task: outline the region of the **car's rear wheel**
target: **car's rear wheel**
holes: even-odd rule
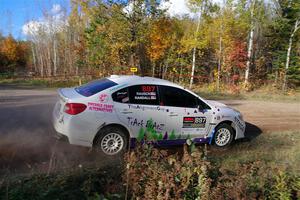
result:
[[[126,135],[120,128],[116,127],[108,127],[104,128],[99,132],[99,136],[96,139],[94,146],[98,152],[102,153],[106,155],[112,156],[121,154],[125,152],[127,147],[128,141]]]
[[[216,128],[216,130],[214,136],[214,144],[218,147],[226,147],[230,145],[230,144],[233,140],[234,135],[234,131],[232,127],[229,125],[225,123],[221,124]]]

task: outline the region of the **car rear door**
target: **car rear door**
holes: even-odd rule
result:
[[[113,93],[112,98],[113,96],[115,110],[121,122],[127,126],[130,130],[132,134],[132,137],[139,138],[147,129],[147,132],[151,132],[152,134],[162,138],[165,131],[165,122],[166,118],[159,104],[159,100],[158,87],[155,85],[143,84],[135,85],[125,88]]]

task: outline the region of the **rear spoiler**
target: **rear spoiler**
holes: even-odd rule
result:
[[[63,93],[63,88],[59,88],[61,89],[58,89],[58,93],[60,97],[64,102],[68,101],[67,95],[66,97]]]
[[[58,93],[61,99],[65,102],[70,100],[74,100],[79,98],[83,98],[85,96],[80,95],[76,90],[75,88],[60,88],[59,90],[58,88]]]

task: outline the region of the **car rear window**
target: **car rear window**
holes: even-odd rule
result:
[[[84,85],[80,86],[74,89],[78,92],[78,93],[84,96],[88,97],[93,95],[99,92],[109,88],[118,84],[106,78],[103,79],[97,80],[88,83]]]

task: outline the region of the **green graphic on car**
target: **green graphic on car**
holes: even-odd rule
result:
[[[169,136],[167,131],[166,133],[165,131],[164,136],[162,132],[160,132],[156,131],[154,127],[154,123],[152,119],[149,119],[147,122],[146,128],[141,127],[139,130],[137,138],[137,141],[141,142],[142,140],[155,141],[166,140],[170,140],[181,139],[181,134],[177,134],[177,138],[174,130],[172,130]]]

